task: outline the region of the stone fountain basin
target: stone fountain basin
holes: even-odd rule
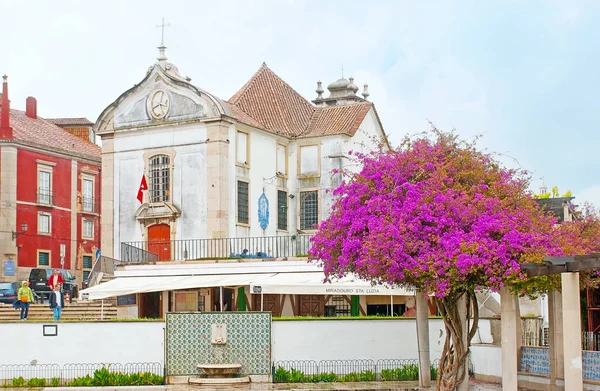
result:
[[[210,377],[214,377],[218,378],[232,376],[238,373],[241,368],[242,364],[198,364],[197,367],[206,375]]]

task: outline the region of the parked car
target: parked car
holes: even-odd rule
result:
[[[48,285],[48,280],[55,269],[49,268],[35,268],[31,270],[29,277],[30,288],[33,290],[34,294],[37,294],[41,299],[48,298],[51,291],[50,287]],[[78,287],[75,278],[68,269],[57,269],[62,276],[64,281],[63,283],[62,290],[66,295],[68,292],[70,299],[78,296]]]
[[[17,299],[17,294],[20,286],[20,282],[0,282],[0,303],[10,304],[14,303]]]

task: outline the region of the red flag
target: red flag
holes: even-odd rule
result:
[[[137,198],[140,203],[143,203],[143,195],[144,195],[143,191],[148,190],[148,187],[145,175],[143,175],[142,178],[140,186],[137,194]]]

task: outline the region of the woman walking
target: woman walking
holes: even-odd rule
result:
[[[60,320],[62,308],[64,308],[64,296],[60,288],[60,285],[55,285],[53,291],[50,296],[49,301],[49,307],[53,310],[54,316],[54,320]]]
[[[21,303],[20,308],[21,308],[20,317],[21,320],[27,320],[28,312],[29,307],[30,303],[34,301],[33,292],[29,287],[27,281],[23,281],[19,289],[18,294],[18,299]]]

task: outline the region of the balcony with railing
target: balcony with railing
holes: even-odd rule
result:
[[[92,197],[82,197],[81,211],[84,213],[99,213],[99,205],[98,200]]]
[[[166,240],[121,242],[121,263],[141,263],[161,261],[185,261],[231,259],[279,259],[297,257],[306,257],[310,246],[311,234],[300,234],[296,235],[249,237],[234,238]]]
[[[55,192],[44,188],[38,188],[37,191],[37,204],[42,205],[50,206],[54,205],[55,201]]]

